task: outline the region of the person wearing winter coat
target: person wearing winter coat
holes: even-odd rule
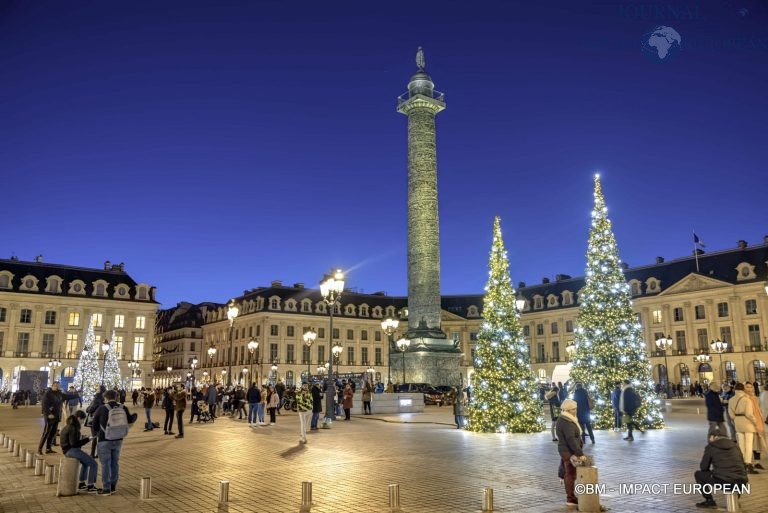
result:
[[[751,400],[753,407],[753,412],[756,419],[756,431],[753,438],[753,450],[754,468],[762,470],[765,468],[758,462],[761,458],[761,452],[763,452],[768,444],[766,443],[765,428],[763,420],[765,417],[763,412],[760,407],[759,400],[755,393],[754,385],[748,382],[745,385],[745,395]]]
[[[585,443],[587,432],[593,445],[595,442],[591,417],[591,409],[590,405],[591,401],[586,390],[581,383],[576,383],[573,395],[573,399],[577,404],[578,420],[582,429],[582,438]]]
[[[270,419],[270,425],[275,425],[276,421],[276,414],[278,407],[280,403],[280,398],[278,394],[275,389],[270,386],[268,390],[267,403],[267,409],[269,413]]]
[[[296,402],[300,425],[300,429],[299,434],[301,443],[306,444],[307,442],[306,433],[313,407],[313,400],[307,383],[303,383],[296,395]]]
[[[316,383],[312,385],[310,391],[311,393],[313,406],[312,407],[312,415],[310,425],[310,430],[318,430],[317,426],[320,415],[322,411],[322,400],[321,383]]]
[[[564,470],[563,478],[566,495],[566,503],[568,507],[579,507],[575,492],[576,469],[570,458],[574,456],[582,460],[586,458],[582,450],[583,443],[582,432],[577,416],[577,403],[573,400],[567,399],[561,402],[561,410],[556,425],[556,434],[558,441],[558,452],[561,458],[561,466]]]
[[[172,430],[174,418],[174,409],[173,388],[167,388],[163,397],[162,406],[165,411],[164,430],[164,435],[173,435],[175,434]]]
[[[108,495],[115,493],[117,487],[120,457],[123,439],[107,439],[108,423],[111,409],[124,408],[127,422],[129,426],[135,422],[138,414],[131,414],[125,405],[117,403],[118,392],[110,389],[104,393],[104,403],[95,413],[93,423],[98,429],[98,451],[102,469],[102,479],[103,489],[99,494]]]
[[[180,386],[177,391],[173,394],[174,408],[176,414],[178,434],[174,437],[178,439],[184,438],[183,419],[183,415],[186,409],[187,396],[186,389]]]
[[[38,449],[38,454],[42,454],[44,446],[46,449],[46,453],[54,453],[52,446],[55,440],[58,425],[60,421],[62,409],[62,405],[65,400],[76,399],[80,399],[77,393],[69,393],[65,394],[60,391],[58,382],[54,382],[42,398],[42,410],[45,420],[45,426],[40,441]]]
[[[343,391],[342,408],[343,406],[345,417],[345,421],[350,421],[350,413],[353,406],[353,402],[354,392],[349,382],[345,387]]]
[[[216,418],[217,393],[216,387],[212,383],[208,388],[207,392],[207,396],[206,400],[209,407],[210,415],[211,413],[212,418]]]
[[[639,395],[631,385],[629,380],[624,380],[624,386],[623,386],[620,398],[620,410],[628,416],[627,425],[628,433],[624,440],[633,441],[633,427],[642,433],[645,432],[635,420],[635,416],[641,405],[641,400]]]
[[[373,388],[370,382],[366,380],[363,387],[362,396],[364,415],[371,415],[371,402],[372,398]]]
[[[256,383],[252,382],[247,392],[248,412],[247,419],[249,427],[258,425],[258,406],[261,402],[261,393]]]
[[[154,429],[154,425],[151,419],[151,410],[154,405],[155,399],[154,394],[150,391],[145,391],[143,399],[143,406],[145,410],[145,413],[147,420],[144,431],[150,431]]]
[[[724,419],[724,410],[723,405],[720,399],[717,383],[711,382],[708,389],[704,394],[705,402],[707,409],[707,419],[709,423],[709,432],[712,433],[715,429],[724,435],[727,435]]]
[[[621,387],[620,383],[617,383],[611,393],[611,402],[614,413],[614,431],[622,431],[622,413],[620,407]]]
[[[729,413],[734,420],[738,443],[739,448],[741,449],[743,460],[749,474],[758,474],[752,463],[753,455],[753,444],[754,436],[757,431],[757,420],[754,414],[754,409],[751,399],[744,393],[745,387],[743,383],[736,383],[734,396],[730,399],[728,409]]]
[[[738,445],[725,436],[725,432],[716,428],[710,430],[709,442],[704,452],[700,465],[700,469],[693,474],[697,484],[743,486],[749,481]],[[703,502],[695,504],[698,507],[716,509],[717,505],[712,494],[706,493],[702,490]]]
[[[85,421],[86,415],[83,411],[78,411],[67,418],[65,427],[61,430],[60,439],[62,451],[66,457],[74,458],[80,461],[81,465],[79,480],[78,490],[83,490],[89,493],[99,493],[95,485],[98,469],[98,463],[80,448],[92,441],[90,437],[83,438],[81,434],[81,426],[80,421]]]
[[[551,389],[545,393],[545,398],[548,402],[549,406],[551,421],[551,429],[552,441],[554,442],[558,441],[556,434],[556,422],[559,415],[561,403],[556,385],[553,383]]]

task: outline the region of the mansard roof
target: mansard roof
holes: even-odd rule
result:
[[[196,305],[186,302],[180,302],[174,307],[158,311],[156,321],[156,328],[157,334],[184,328],[200,328],[204,323],[204,312],[225,306],[219,303],[205,302]]]
[[[302,287],[278,286],[271,286],[253,289],[234,299],[239,303],[243,301],[254,300],[259,296],[267,300],[273,297],[279,297],[282,302],[288,299],[293,299],[298,303],[307,298],[314,304],[323,300],[319,290]],[[379,305],[382,309],[393,305],[397,309],[407,307],[407,297],[388,296],[382,292],[368,294],[345,290],[341,297],[342,308],[350,303],[356,306],[366,304],[372,308]]]
[[[135,300],[137,295],[137,282],[126,273],[122,264],[118,265],[113,265],[108,269],[100,269],[80,267],[54,263],[23,261],[16,259],[0,259],[0,272],[7,271],[13,274],[10,289],[2,289],[6,291],[30,294],[68,296],[69,284],[76,280],[81,280],[84,284],[85,295],[80,294],[76,297],[93,297],[105,299],[101,296],[94,296],[94,282],[101,280],[107,282],[109,293],[109,299],[125,301]],[[37,291],[21,290],[22,279],[30,275],[34,277],[42,284]],[[45,290],[46,280],[52,276],[57,276],[62,279],[60,293],[49,292]],[[115,287],[122,284],[129,288],[128,297],[122,298],[114,296]],[[141,299],[142,302],[157,303],[154,299],[154,287],[149,287],[146,301]]]

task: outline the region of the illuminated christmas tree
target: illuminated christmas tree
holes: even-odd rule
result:
[[[576,350],[572,360],[573,365],[570,376],[573,381],[583,383],[595,401],[594,426],[601,429],[612,427],[614,420],[610,394],[616,383],[628,379],[642,399],[642,405],[635,418],[650,427],[663,427],[663,421],[654,391],[654,384],[643,338],[642,328],[632,308],[630,289],[624,278],[617,246],[608,216],[599,176],[594,177],[594,207],[588,245],[585,285],[580,294],[578,316],[574,342]]]
[[[98,350],[96,347],[96,343],[92,318],[88,325],[83,348],[76,368],[73,382],[76,390],[80,391],[81,396],[85,402],[90,401],[99,390],[101,382],[101,374],[98,363]]]
[[[107,389],[120,389],[124,387],[122,380],[118,361],[117,346],[115,340],[117,338],[113,329],[112,333],[110,346],[106,353],[106,357],[104,361],[104,367],[103,371],[104,375],[104,384]]]
[[[515,304],[515,292],[510,279],[509,264],[501,233],[500,220],[497,216],[494,222],[493,239],[489,262],[489,277],[484,298],[483,319],[478,335],[474,363],[475,371],[471,379],[473,401],[470,405],[467,428],[472,431],[483,432],[537,432],[543,429],[542,411],[538,399],[537,383],[530,368],[529,347],[523,336],[519,316]]]

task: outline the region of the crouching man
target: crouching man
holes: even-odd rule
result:
[[[745,485],[748,481],[746,469],[738,444],[730,439],[724,434],[716,429],[710,431],[709,441],[700,464],[700,470],[696,471],[694,475],[697,484],[710,486],[715,485],[723,486],[726,491],[732,487]],[[701,491],[704,501],[696,504],[698,508],[718,508],[712,494],[706,488]]]

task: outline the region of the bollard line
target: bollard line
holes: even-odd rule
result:
[[[494,510],[493,488],[489,487],[485,487],[483,491],[483,506],[482,513],[489,512],[493,512]]]
[[[390,511],[400,511],[400,495],[399,484],[390,484],[388,488],[389,494],[389,507]]]
[[[312,481],[302,481],[302,501],[301,505],[304,507],[311,506],[312,500]]]
[[[230,482],[226,480],[220,480],[219,497],[219,502],[220,504],[229,502],[229,490]]]
[[[140,499],[145,500],[150,499],[151,493],[151,477],[143,477],[140,482]]]

